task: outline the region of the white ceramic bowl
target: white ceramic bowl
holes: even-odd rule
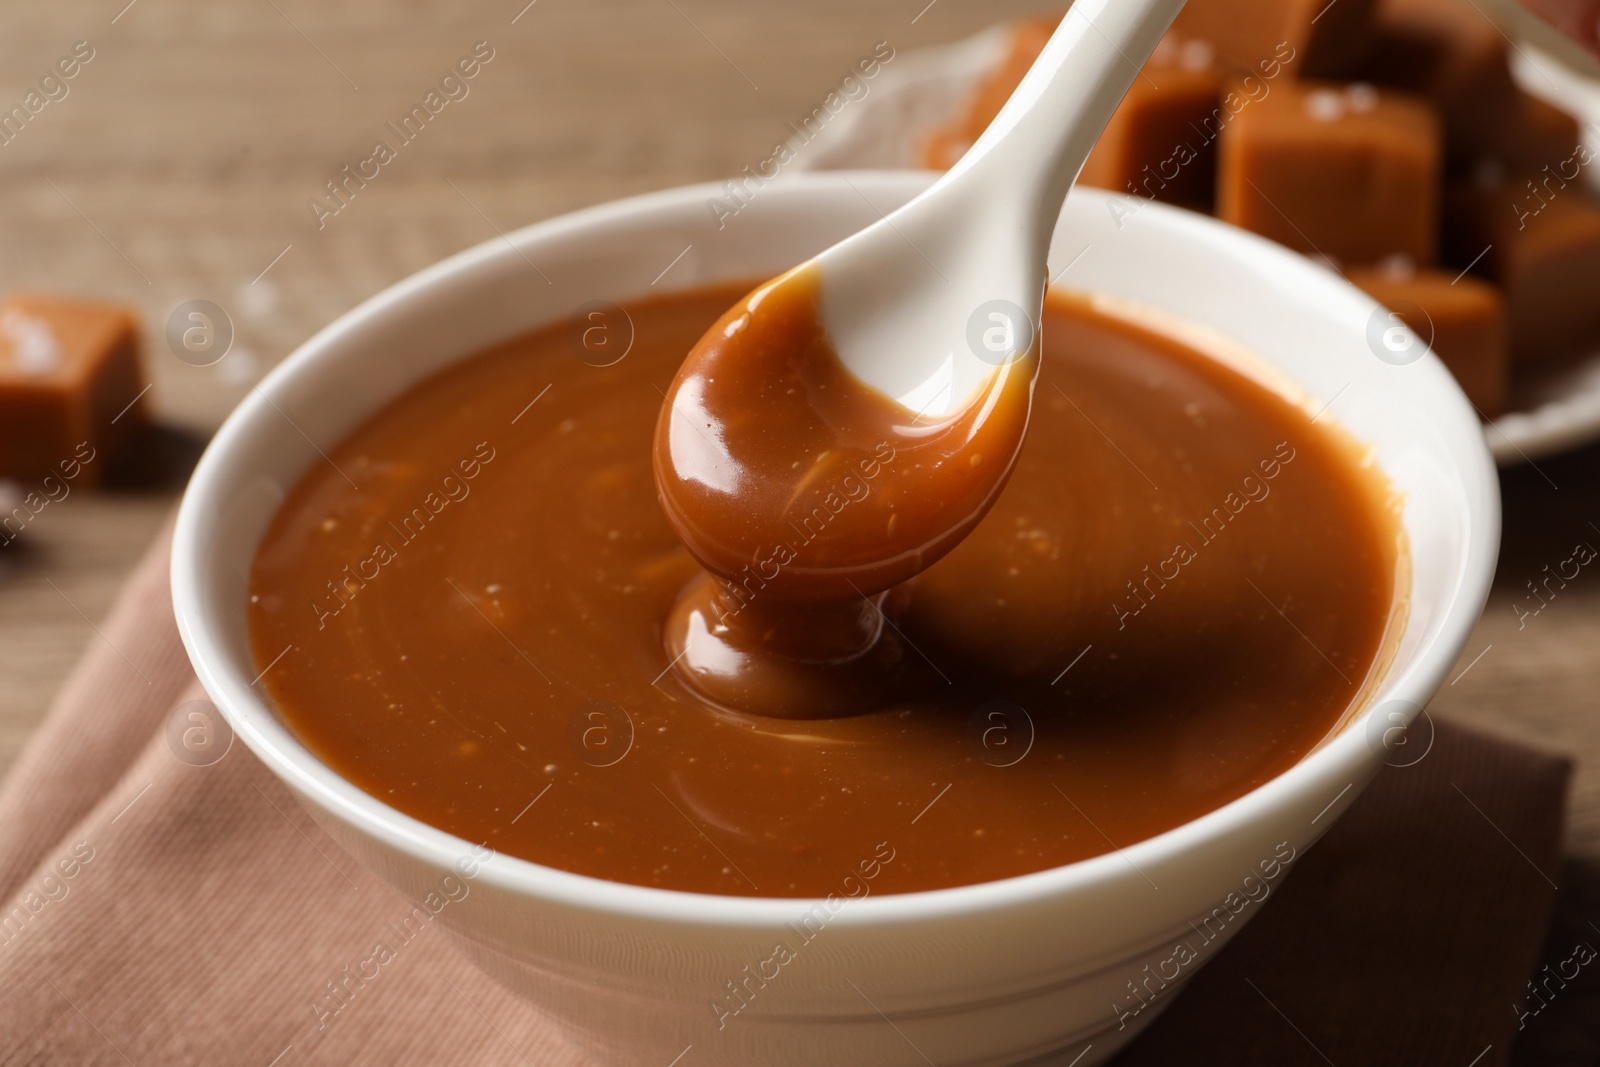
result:
[[[1155,307],[1260,355],[1364,443],[1402,493],[1413,561],[1408,617],[1394,662],[1368,710],[1287,773],[1216,812],[1114,854],[1010,880],[931,892],[840,901],[724,898],[613,884],[498,855],[477,864],[469,843],[414,820],[342,780],[285,729],[259,687],[246,640],[246,577],[262,531],[289,487],[330,446],[418,379],[492,343],[567,316],[585,303],[778,273],[908,199],[930,179],[918,173],[803,174],[771,183],[720,229],[707,200],[726,195],[720,186],[688,187],[606,205],[535,225],[455,256],[381,293],[316,335],[272,374],[224,425],[200,463],[182,506],[174,547],[173,590],[181,633],[204,686],[247,746],[293,789],[327,831],[371,870],[417,900],[453,871],[471,878],[469,895],[441,912],[438,924],[464,953],[553,1019],[602,1063],[667,1065],[692,1045],[692,1067],[838,1064],[920,1067],[924,1051],[942,1066],[1101,1062],[1150,1021],[1198,966],[1262,906],[1250,899],[1277,887],[1261,865],[1314,842],[1385,761],[1381,737],[1395,708],[1406,718],[1435,693],[1480,612],[1492,576],[1499,532],[1497,481],[1478,423],[1448,374],[1431,355],[1402,367],[1375,358],[1366,339],[1376,304],[1302,257],[1205,218],[1152,205],[1127,218],[1107,194],[1078,189],[1065,209],[1052,258],[1071,285]],[[714,1007],[783,941],[796,953],[765,986],[747,983],[749,1006],[721,1023]],[[1193,962],[1171,963],[1177,943],[1199,943],[1194,926],[1219,932]],[[1136,1006],[1129,983],[1157,992],[1147,1009],[1120,1020],[1112,1005]],[[795,937],[809,914],[813,940]]]

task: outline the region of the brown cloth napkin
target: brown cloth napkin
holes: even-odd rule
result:
[[[0,788],[0,1055],[0,1064],[415,1065],[447,1063],[571,1067],[587,1064],[537,1014],[479,974],[427,927],[396,949],[396,957],[328,1014],[328,986],[370,953],[412,905],[368,874],[330,840],[240,742],[208,767],[178,759],[166,733],[175,709],[202,696],[181,651],[168,592],[168,535],[153,547],[25,754]],[[1120,1064],[1492,1065],[1505,1063],[1554,897],[1567,762],[1440,724],[1428,758],[1409,768],[1389,768],[1297,868],[1272,904],[1178,996]]]

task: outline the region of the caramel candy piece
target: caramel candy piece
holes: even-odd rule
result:
[[[17,293],[0,302],[0,476],[31,480],[63,472],[65,465],[81,464],[80,485],[98,482],[116,449],[136,431],[143,419],[141,392],[147,384],[139,369],[137,327],[133,314],[124,307],[86,300]]]
[[[1222,79],[1212,46],[1201,40],[1182,41],[1170,34],[1162,40],[1140,78],[1136,79],[1087,161],[1079,179],[1084,184],[1157,199],[1204,211],[1212,209],[1215,184],[1215,142],[1225,118],[1219,107]]]
[[[1583,141],[1579,121],[1567,112],[1531,94],[1517,89],[1509,116],[1486,115],[1485,119],[1471,135],[1458,141],[1449,151],[1477,162],[1486,157],[1502,162],[1511,169],[1539,169],[1549,165],[1559,167],[1579,154]]]
[[[1379,268],[1351,269],[1347,279],[1389,308],[1427,342],[1450,370],[1470,400],[1485,418],[1493,418],[1504,409],[1509,373],[1509,348],[1507,310],[1504,298],[1495,286],[1477,279],[1435,270],[1412,271]]]
[[[1428,97],[1439,110],[1448,142],[1469,154],[1484,125],[1505,126],[1517,118],[1517,92],[1508,63],[1506,40],[1499,30],[1470,0],[1383,0],[1377,15],[1377,47],[1363,74],[1375,82]]]
[[[1553,167],[1537,173],[1506,171],[1491,164],[1452,188],[1447,197],[1446,225],[1447,253],[1453,261],[1497,282],[1507,294],[1513,362],[1547,363],[1591,353],[1600,343],[1600,207],[1591,199],[1577,170],[1592,157],[1581,146],[1569,167],[1570,179]]]
[[[1329,77],[1347,73],[1367,57],[1373,45],[1373,17],[1376,0],[1216,0],[1190,0],[1173,22],[1173,32],[1186,39],[1197,38],[1211,42],[1224,66],[1241,71],[1259,70],[1262,62],[1277,59],[1300,77]]]
[[[1384,0],[1378,12],[1378,50],[1363,72],[1371,81],[1426,96],[1438,107],[1445,132],[1447,157],[1456,166],[1473,163],[1489,155],[1514,166],[1537,167],[1568,155],[1579,141],[1578,121],[1564,111],[1516,87],[1508,61],[1508,43],[1498,28],[1469,0]]]
[[[1223,129],[1219,142],[1217,216],[1295,249],[1346,265],[1369,265],[1398,254],[1421,266],[1435,261],[1440,150],[1437,118],[1425,101],[1362,84],[1271,82],[1269,93],[1238,112]]]
[[[1170,32],[1162,41],[1105,130],[1079,178],[1085,184],[1148,197],[1208,211],[1214,202],[1216,137],[1227,116],[1218,108],[1223,77],[1212,46],[1201,40],[1185,41]],[[960,117],[926,136],[921,148],[921,164],[931,169],[947,169],[968,150],[997,114],[1048,41],[1061,17],[1052,16],[1015,24],[1007,57],[981,86]],[[1258,66],[1265,79],[1275,78],[1286,68],[1270,57]]]

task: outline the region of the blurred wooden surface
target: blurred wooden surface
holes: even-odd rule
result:
[[[0,155],[0,291],[24,286],[116,297],[143,310],[154,405],[165,420],[205,435],[265,370],[322,325],[367,296],[447,254],[537,219],[618,196],[733,174],[760,159],[881,39],[900,52],[964,36],[998,18],[1050,9],[1050,3],[901,0],[642,0],[428,3],[417,0],[258,0],[214,5],[185,0],[64,0],[24,5],[13,0],[0,10],[0,102],[9,107],[76,41],[89,40],[96,56]],[[1588,568],[1523,627],[1512,605],[1582,540],[1600,547],[1600,450],[1593,449],[1506,473],[1506,543],[1491,605],[1431,713],[1573,755],[1578,761],[1568,838],[1577,882],[1600,884],[1600,574]],[[132,565],[177,498],[174,486],[74,495],[45,511],[0,558],[0,774],[14,760]],[[305,204],[331,176],[368,155],[375,139],[480,39],[494,47],[496,57],[419,137],[320,232]],[[196,369],[170,355],[160,333],[169,311],[195,297],[227,308],[237,331],[234,351],[218,365]]]

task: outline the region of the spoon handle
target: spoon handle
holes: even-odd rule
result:
[[[1018,87],[980,138],[944,177],[949,184],[970,180],[1037,220],[1037,228],[1046,242],[1066,195],[1108,122],[1136,78],[1147,77],[1141,70],[1186,0],[1076,0]]]

